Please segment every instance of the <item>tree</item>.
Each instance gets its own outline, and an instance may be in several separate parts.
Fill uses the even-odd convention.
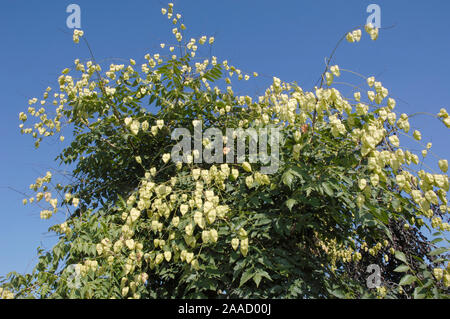
[[[252,75],[214,57],[198,62],[195,57],[199,46],[214,43],[214,37],[183,41],[183,26],[170,5],[161,12],[178,25],[173,30],[182,56],[145,55],[146,63],[138,67],[132,58],[128,66],[112,64],[104,74],[93,58],[85,64],[75,60],[76,77],[69,76],[71,69],[64,69],[58,80],[61,92],[53,95],[56,114],[35,106],[38,100],[32,98],[27,112],[39,120],[28,129],[21,123],[22,132],[34,136],[36,148],[44,138],[59,135],[66,124],[72,128],[73,140],[56,159],[63,165],[75,165],[72,183],[54,185],[54,175],[49,172],[31,185],[36,194],[24,203],[46,201],[48,208],[41,211],[41,218],[49,218],[63,209],[71,213],[66,221],[49,228],[59,236],[59,242],[49,251],[39,250],[39,261],[31,274],[10,273],[2,282],[0,293],[3,298],[231,298],[326,298],[331,297],[446,298],[450,279],[447,248],[435,246],[449,229],[447,199],[449,186],[446,160],[439,160],[442,175],[416,169],[420,161],[418,155],[400,146],[399,135],[409,136],[409,116],[395,113],[395,101],[384,86],[373,77],[367,77],[368,99],[364,99],[359,91],[348,97],[332,86],[334,77],[342,76],[339,67],[328,62],[318,87],[310,92],[293,83],[285,83],[276,77],[263,95],[256,97],[236,95],[231,85],[233,76],[248,81]],[[175,161],[180,142],[172,135],[178,127],[193,132],[197,130],[204,136],[182,145],[195,148]],[[261,139],[255,153],[245,134],[270,141],[267,154],[277,170],[265,172],[266,162],[261,159]],[[382,276],[376,288],[368,286],[369,265],[377,266]],[[245,145],[244,151],[259,160],[245,159],[234,153],[234,138]],[[363,32],[358,29],[346,34],[348,42],[358,42]],[[437,118],[450,128],[450,118],[443,108]],[[378,36],[378,29],[368,25],[364,28],[374,41]],[[219,133],[225,134],[226,129],[234,129],[235,134],[227,137],[225,147]],[[422,234],[426,228],[436,230],[432,242]],[[74,42],[78,43],[84,32],[75,29]],[[52,95],[49,87],[44,94],[43,106]],[[25,123],[28,116],[22,112],[19,117]],[[420,141],[420,131],[411,135]],[[228,163],[219,162],[225,156]]]

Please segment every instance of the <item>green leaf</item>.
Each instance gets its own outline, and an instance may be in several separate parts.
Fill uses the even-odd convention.
[[[267,278],[268,280],[272,281],[272,279],[269,274],[265,271],[258,271],[258,274],[262,276],[263,277]]]
[[[241,287],[243,285],[255,275],[253,269],[247,269],[242,275],[240,280],[240,284],[239,287]]]
[[[405,263],[406,264],[408,263],[406,257],[404,253],[399,251],[395,251],[395,258]]]
[[[334,195],[334,193],[332,189],[331,188],[328,183],[323,182],[322,185],[324,190],[327,195],[332,196]]]
[[[260,282],[262,278],[262,277],[260,273],[258,273],[253,276],[253,280],[255,283],[258,288],[260,283]]]
[[[285,172],[282,177],[282,182],[287,186],[288,186],[290,189],[292,184],[293,178],[294,177],[290,172],[290,170],[289,170]]]
[[[405,285],[409,285],[416,281],[417,279],[417,277],[409,274],[407,274],[400,280],[399,285],[401,286]]]
[[[300,180],[304,181],[304,174],[305,174],[302,169],[296,166],[291,166],[289,170],[290,173],[298,177],[299,177]]]
[[[292,199],[288,199],[285,203],[287,207],[288,207],[290,211],[292,211],[292,207],[297,203],[297,200],[290,198]]]
[[[310,188],[309,186],[307,189],[306,187],[306,197],[310,197],[308,196],[311,194],[312,190],[311,186]]]
[[[434,250],[427,254],[430,256],[434,256],[439,255],[443,253],[448,251],[449,249],[445,247],[442,247],[438,248]]]
[[[411,268],[408,265],[404,264],[402,265],[401,265],[394,269],[395,272],[405,272],[409,270]]]
[[[432,239],[431,244],[437,244],[435,243],[439,242],[444,240],[441,238],[437,238],[433,240]]]
[[[434,237],[436,237],[442,235],[442,233],[440,232],[436,232],[431,235]]]
[[[426,296],[427,295],[423,292],[425,292],[423,287],[416,287],[413,294],[415,300],[416,299],[424,299]]]
[[[336,289],[337,290],[330,291],[331,294],[340,299],[345,299],[346,297],[344,293],[340,290]]]

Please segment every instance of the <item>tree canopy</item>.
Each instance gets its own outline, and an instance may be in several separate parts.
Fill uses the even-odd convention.
[[[29,187],[36,194],[24,200],[25,204],[40,204],[42,219],[66,212],[66,221],[49,229],[59,235],[57,244],[48,251],[39,248],[39,261],[30,274],[9,273],[0,283],[0,297],[9,298],[446,298],[450,279],[448,264],[448,243],[444,233],[449,231],[447,194],[449,188],[447,159],[438,161],[441,172],[421,169],[429,144],[419,155],[400,145],[400,138],[422,139],[419,131],[410,132],[409,115],[395,112],[396,102],[383,85],[372,76],[366,78],[367,87],[347,94],[334,87],[333,81],[343,73],[329,58],[319,84],[311,91],[274,77],[271,85],[259,97],[234,93],[232,82],[253,80],[259,74],[245,71],[213,56],[198,58],[203,47],[214,44],[214,38],[205,36],[185,40],[187,29],[171,3],[162,12],[173,24],[174,45],[161,44],[162,53],[147,54],[141,66],[131,58],[128,65],[112,63],[105,72],[93,57],[84,63],[77,59],[73,67],[63,70],[56,90],[47,87],[42,99],[31,98],[27,112],[19,114],[22,132],[33,136],[37,149],[44,138],[64,138],[62,134],[71,134],[70,144],[55,158],[60,164],[74,166],[71,182],[64,184],[55,173],[49,172]],[[260,159],[241,158],[232,152],[235,140],[247,142],[244,150],[250,154],[252,136],[241,132],[266,132],[269,156],[277,168],[274,172],[263,172],[267,165]],[[174,160],[174,148],[179,142],[172,134],[178,128],[201,132],[200,148],[195,147],[179,161]],[[369,24],[346,35],[348,42],[359,42],[364,31],[375,41],[380,31]],[[450,128],[450,118],[443,108],[435,119]],[[77,43],[84,39],[83,31],[75,30],[73,40]],[[221,132],[225,138],[204,135],[211,129]],[[198,159],[214,153],[213,162]],[[378,271],[381,276],[379,282],[370,278]],[[234,134],[226,136],[226,129],[234,129]],[[433,232],[433,238],[424,235],[426,230]]]

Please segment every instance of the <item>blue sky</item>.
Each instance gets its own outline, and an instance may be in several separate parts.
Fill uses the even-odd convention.
[[[262,93],[272,76],[276,76],[285,81],[295,81],[306,89],[311,89],[324,68],[324,58],[330,53],[338,39],[353,27],[365,24],[368,14],[365,9],[371,2],[380,5],[382,27],[394,27],[380,31],[380,38],[373,43],[365,33],[359,44],[343,43],[335,56],[335,61],[341,68],[349,69],[367,76],[375,75],[397,100],[396,111],[405,113],[424,112],[437,113],[442,106],[449,109],[450,93],[450,19],[450,1],[414,1],[310,0],[306,1],[268,0],[208,0],[176,0],[175,11],[182,13],[189,37],[215,36],[216,40],[211,52],[220,59],[226,59],[243,70],[261,74],[261,79],[249,85],[247,95]],[[108,65],[121,59],[135,58],[138,64],[146,53],[160,52],[159,43],[173,40],[170,30],[172,26],[159,10],[167,3],[159,0],[107,1],[93,1],[5,0],[0,2],[0,90],[1,94],[0,155],[0,276],[14,270],[20,272],[31,271],[36,261],[36,248],[40,245],[50,249],[56,238],[47,232],[49,226],[63,220],[61,215],[46,221],[40,220],[37,206],[23,206],[20,192],[29,193],[28,186],[48,170],[60,169],[53,160],[65,144],[48,139],[37,152],[30,137],[20,135],[18,113],[26,110],[28,98],[40,97],[47,86],[56,87],[56,80],[62,69],[72,66],[74,58],[87,59],[90,55],[84,45],[75,45],[71,38],[72,31],[66,27],[66,8],[71,2],[81,6],[81,25],[97,59]],[[421,128],[424,142],[432,141],[432,151],[440,158],[450,158],[448,129],[431,117],[419,116],[411,120],[411,129]],[[360,86],[364,81],[354,76],[345,76],[346,81]],[[437,158],[430,157],[426,163],[437,171]]]

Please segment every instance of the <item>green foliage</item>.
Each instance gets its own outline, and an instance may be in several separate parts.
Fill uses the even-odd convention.
[[[38,110],[42,122],[37,127],[44,136],[60,133],[61,123],[71,124],[72,141],[56,158],[63,165],[74,165],[73,181],[55,188],[60,197],[59,206],[40,215],[46,218],[64,208],[71,214],[64,223],[50,228],[59,235],[59,242],[49,251],[38,250],[39,261],[31,274],[10,273],[1,283],[3,297],[28,298],[410,298],[447,298],[448,268],[447,248],[434,248],[438,242],[446,242],[439,232],[431,243],[421,233],[428,226],[421,217],[435,218],[432,226],[446,231],[446,199],[441,190],[448,188],[448,175],[439,175],[425,185],[426,173],[406,175],[414,154],[401,150],[389,137],[410,125],[403,116],[396,124],[385,120],[383,112],[393,113],[395,103],[391,98],[387,106],[371,105],[372,111],[360,111],[361,103],[353,103],[333,88],[319,88],[314,92],[305,92],[296,84],[281,83],[277,77],[262,97],[255,100],[248,96],[236,96],[229,84],[232,74],[241,77],[240,70],[224,61],[196,62],[192,41],[183,46],[182,57],[147,56],[140,72],[135,70],[133,60],[128,67],[114,65],[103,75],[94,60],[84,64],[77,62],[75,69],[81,72],[81,81],[74,83],[71,77],[63,74],[59,79],[60,88],[67,96],[59,96],[57,116],[51,119]],[[171,139],[171,133],[178,127],[193,129],[196,120],[202,120],[204,131],[210,128],[262,128],[275,125],[282,129],[278,171],[270,176],[259,173],[262,163],[251,163],[251,169],[237,161],[228,164],[202,163],[174,163],[165,159],[177,142]],[[382,268],[382,286],[377,289],[368,289],[366,268],[372,263]],[[35,183],[33,189],[51,203],[46,184],[52,179],[51,174]],[[424,191],[427,202],[417,201],[410,195],[412,189]],[[440,206],[429,191],[439,185]],[[404,182],[399,176],[407,176],[411,181]],[[75,265],[75,276],[69,265]],[[43,139],[36,134],[37,144]]]

